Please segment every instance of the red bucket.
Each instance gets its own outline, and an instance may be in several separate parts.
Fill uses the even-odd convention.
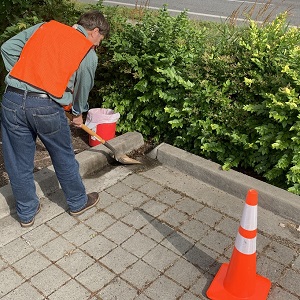
[[[107,141],[114,138],[115,137],[116,127],[116,123],[104,123],[102,124],[98,124],[96,127],[96,133],[102,138],[106,141]],[[89,145],[93,147],[99,145],[101,142],[97,140],[94,136],[89,136]]]

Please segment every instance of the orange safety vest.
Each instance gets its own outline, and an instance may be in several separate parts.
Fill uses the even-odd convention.
[[[29,39],[23,48],[19,59],[12,69],[10,75],[15,78],[42,90],[57,98],[61,98],[66,90],[69,81],[72,75],[78,68],[82,60],[88,52],[93,46],[92,42],[88,40],[85,36],[75,29],[69,26],[63,24],[53,20],[40,26],[36,31]]]

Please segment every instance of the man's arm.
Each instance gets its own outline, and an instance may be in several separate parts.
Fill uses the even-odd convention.
[[[74,125],[81,125],[78,123],[82,122],[82,113],[88,111],[89,106],[88,105],[88,100],[89,94],[94,85],[94,81],[98,60],[97,56],[94,50],[90,50],[90,51],[85,57],[82,61],[77,71],[76,78],[75,86],[74,87],[72,113],[75,117],[73,117],[73,121]]]

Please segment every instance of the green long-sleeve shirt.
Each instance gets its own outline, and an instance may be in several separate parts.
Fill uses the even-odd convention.
[[[51,96],[52,99],[62,105],[68,105],[73,102],[73,109],[72,107],[73,114],[78,115],[88,110],[88,104],[87,102],[89,94],[94,84],[94,80],[98,59],[94,49],[91,49],[83,59],[78,69],[71,77],[67,86],[69,91],[73,91],[73,94],[67,90],[62,97],[63,98],[56,98]],[[43,24],[41,23],[29,28],[19,33],[1,45],[1,54],[7,71],[10,72],[13,67],[18,60],[25,44],[33,33]],[[36,89],[32,86],[27,84],[12,77],[8,73],[5,79],[5,84],[14,87],[24,90],[35,92],[40,92],[40,90]],[[82,26],[78,25],[77,30],[82,33],[87,37],[87,32]]]

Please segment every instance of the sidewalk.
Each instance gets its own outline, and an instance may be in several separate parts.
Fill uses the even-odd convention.
[[[41,299],[58,300],[88,299],[97,300],[161,300],[183,300],[206,299],[206,291],[222,263],[230,260],[248,189],[255,188],[259,194],[257,252],[257,273],[271,279],[272,285],[268,300],[300,300],[300,233],[299,229],[300,197],[294,195],[234,171],[225,172],[216,164],[166,144],[162,144],[145,157],[139,158],[144,164],[124,166],[113,162],[104,146],[98,146],[77,155],[87,192],[99,190],[100,200],[97,206],[76,218],[69,215],[52,168],[38,172],[36,179],[38,193],[41,198],[42,208],[33,227],[26,229],[21,228],[14,215],[14,204],[9,186],[0,189],[0,300],[37,300]],[[129,133],[112,140],[113,146],[126,153],[138,148],[144,143],[139,133]]]

